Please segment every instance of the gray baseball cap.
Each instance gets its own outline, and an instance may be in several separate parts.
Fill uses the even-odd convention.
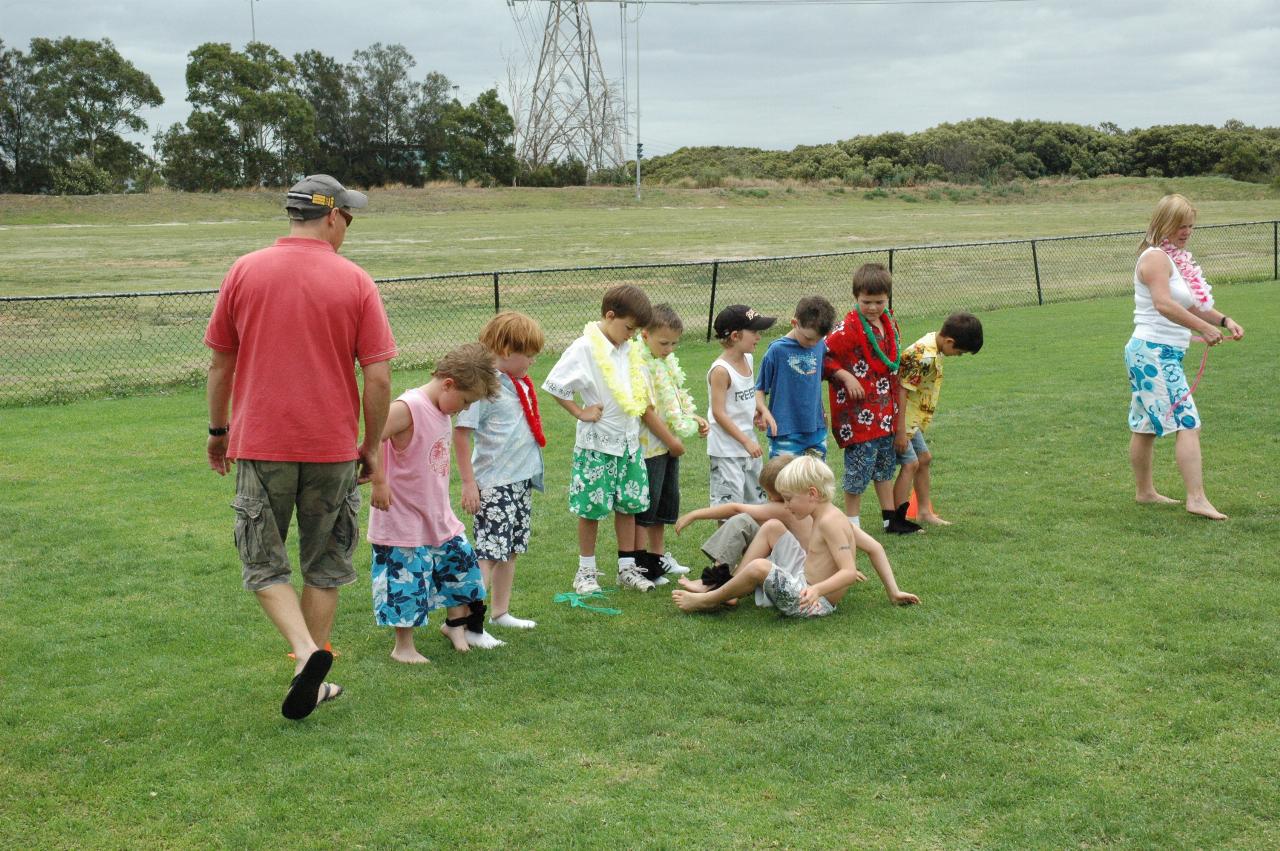
[[[291,218],[306,220],[320,218],[335,208],[361,209],[367,206],[368,200],[365,194],[354,190],[346,189],[334,177],[324,174],[318,174],[305,177],[287,192],[285,207]]]

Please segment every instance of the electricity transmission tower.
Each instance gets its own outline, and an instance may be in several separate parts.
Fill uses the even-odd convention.
[[[624,127],[615,98],[604,75],[585,0],[550,0],[537,67],[518,155],[533,167],[572,157],[585,164],[589,174],[625,165],[621,138]]]

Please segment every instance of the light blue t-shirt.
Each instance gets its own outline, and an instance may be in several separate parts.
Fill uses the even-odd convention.
[[[756,389],[768,395],[767,407],[777,423],[779,435],[816,432],[826,426],[822,402],[822,364],[826,349],[824,340],[809,348],[805,348],[793,338],[784,336],[771,343],[761,363]]]
[[[510,377],[499,371],[499,393],[493,400],[480,400],[456,416],[455,425],[473,429],[472,465],[478,489],[495,487],[531,479],[535,488],[543,490],[543,460],[541,450],[533,436]]]

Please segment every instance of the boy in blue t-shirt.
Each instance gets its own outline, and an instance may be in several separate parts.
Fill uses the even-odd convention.
[[[798,455],[808,454],[825,459],[827,431],[822,401],[822,366],[825,353],[825,338],[834,325],[836,313],[832,303],[820,296],[808,296],[799,301],[791,322],[791,331],[770,345],[761,363],[757,385],[757,425],[770,437],[769,458],[784,454]]]

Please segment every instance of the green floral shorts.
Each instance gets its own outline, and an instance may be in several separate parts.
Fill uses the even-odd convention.
[[[628,456],[615,456],[588,449],[575,449],[569,493],[569,506],[571,513],[588,520],[600,520],[615,512],[623,514],[637,514],[649,508],[649,491],[646,467],[639,450]]]

